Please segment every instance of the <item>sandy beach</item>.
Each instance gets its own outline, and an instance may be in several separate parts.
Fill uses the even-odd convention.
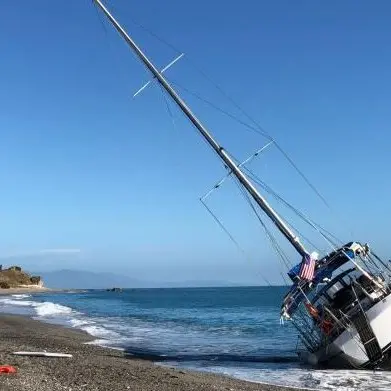
[[[17,288],[0,289],[0,295],[24,294],[34,293],[49,292],[54,292],[52,289],[44,287],[19,287]]]
[[[127,356],[123,352],[87,344],[92,338],[87,334],[81,331],[43,323],[22,316],[0,315],[0,336],[1,344],[0,365],[14,365],[17,369],[17,374],[0,375],[0,391],[46,391],[66,390],[70,391],[147,390],[222,390],[226,391],[241,390],[260,390],[265,391],[292,390],[287,388],[241,381],[221,376],[161,367],[149,361]],[[22,357],[13,355],[12,351],[41,351],[69,353],[74,357],[68,358]]]

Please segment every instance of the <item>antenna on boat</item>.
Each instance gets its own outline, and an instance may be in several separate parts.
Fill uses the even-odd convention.
[[[221,159],[225,165],[236,177],[252,197],[259,206],[273,222],[280,231],[288,240],[293,246],[299,254],[303,257],[309,253],[300,241],[298,237],[294,234],[285,222],[260,194],[256,188],[236,164],[225,150],[212,136],[203,124],[198,119],[187,105],[159,71],[117,21],[104,5],[101,0],[93,0],[112,24],[118,32],[140,59],[183,112]]]

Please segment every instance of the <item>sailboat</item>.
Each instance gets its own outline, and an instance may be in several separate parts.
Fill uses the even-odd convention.
[[[298,254],[299,262],[287,272],[292,284],[281,305],[281,321],[290,321],[297,330],[299,341],[297,351],[300,358],[311,365],[324,365],[336,367],[363,368],[374,368],[386,366],[389,362],[391,350],[391,332],[389,328],[391,321],[391,266],[378,257],[368,244],[354,241],[338,247],[333,247],[333,251],[322,256],[306,248],[299,238],[284,219],[269,203],[243,169],[218,142],[185,102],[165,77],[156,67],[114,17],[100,0],[92,0],[161,86],[222,161],[229,174],[234,176],[247,194],[273,223]]]

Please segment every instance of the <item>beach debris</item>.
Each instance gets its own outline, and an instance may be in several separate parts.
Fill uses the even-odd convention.
[[[52,353],[44,351],[40,352],[32,352],[24,351],[21,351],[17,352],[13,352],[14,355],[25,356],[47,357],[54,357],[65,358],[69,358],[74,357],[70,354],[62,353]]]
[[[15,367],[7,365],[3,365],[5,366],[0,366],[0,374],[9,374],[16,373],[17,371]]]

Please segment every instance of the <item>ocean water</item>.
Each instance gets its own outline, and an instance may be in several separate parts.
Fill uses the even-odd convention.
[[[0,297],[0,312],[28,315],[45,322],[59,324],[84,330],[96,338],[92,343],[121,350],[153,359],[160,365],[219,373],[255,382],[262,382],[321,390],[391,390],[391,372],[346,370],[320,370],[308,367],[299,362],[295,353],[297,338],[294,328],[288,323],[280,326],[279,317],[280,302],[287,288],[281,287],[249,287],[245,288],[139,289],[131,289],[121,292],[91,291],[54,294],[15,295]]]

